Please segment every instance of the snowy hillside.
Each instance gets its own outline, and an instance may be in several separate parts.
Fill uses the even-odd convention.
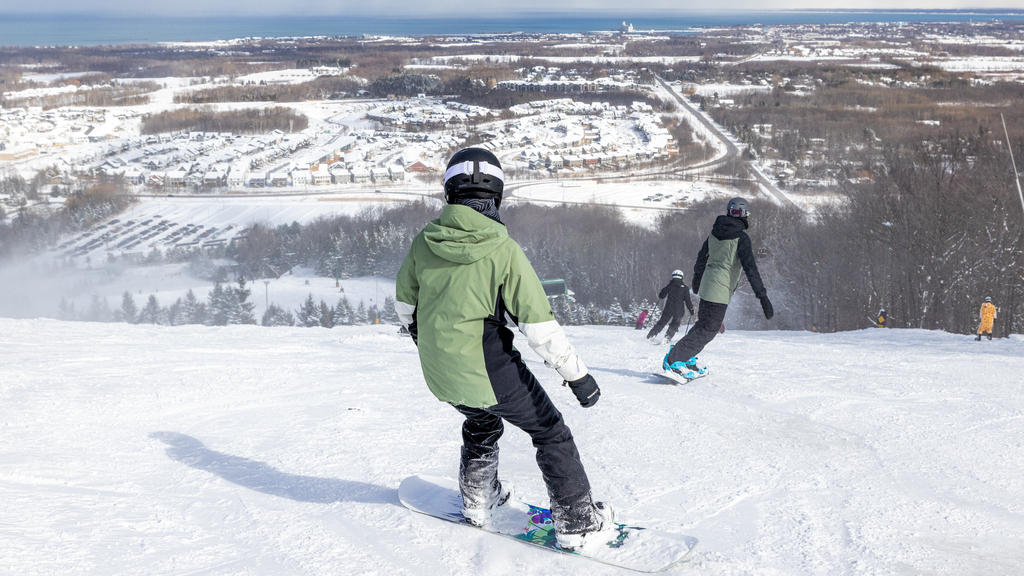
[[[0,574],[37,575],[105,575],[626,574],[621,570],[544,551],[409,512],[397,502],[401,479],[414,473],[453,476],[457,473],[460,416],[432,398],[423,383],[413,344],[391,325],[335,328],[169,327],[0,319]],[[693,574],[1014,574],[1024,570],[1024,338],[977,343],[965,336],[913,330],[874,330],[835,334],[730,331],[716,339],[703,356],[713,373],[685,387],[663,385],[648,375],[666,353],[629,328],[572,326],[566,330],[603,389],[599,405],[586,411],[522,342],[519,347],[564,414],[575,435],[597,496],[615,503],[621,519],[699,537],[691,562],[673,572]],[[510,426],[502,443],[502,476],[513,480],[522,498],[539,503],[547,501],[528,437]]]

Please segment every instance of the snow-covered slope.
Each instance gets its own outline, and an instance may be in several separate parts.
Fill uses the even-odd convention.
[[[397,486],[413,473],[456,475],[461,419],[453,409],[432,399],[422,380],[414,346],[391,325],[338,328],[168,327],[0,319],[0,574],[88,575],[619,574],[623,571],[547,552],[412,513],[398,504]],[[599,405],[585,411],[523,342],[520,348],[565,415],[575,435],[597,496],[615,503],[621,519],[697,536],[701,541],[691,562],[676,571],[697,574],[1011,574],[1024,572],[1024,339],[974,342],[966,336],[911,330],[873,330],[840,334],[730,331],[714,340],[703,357],[713,374],[684,387],[664,385],[648,375],[668,350],[648,344],[640,332],[616,327],[571,327],[566,330],[603,388]],[[529,502],[547,501],[528,437],[509,426],[502,442],[502,472]]]

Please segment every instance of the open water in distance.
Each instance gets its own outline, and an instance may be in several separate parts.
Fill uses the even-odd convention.
[[[792,11],[654,12],[631,15],[627,13],[558,13],[500,17],[471,17],[384,18],[365,16],[325,15],[311,16],[233,16],[173,18],[152,16],[126,17],[80,14],[0,14],[0,46],[78,46],[148,44],[172,42],[225,40],[252,37],[358,36],[365,35],[412,36],[516,32],[539,33],[576,33],[618,30],[624,20],[640,31],[692,32],[694,27],[726,25],[873,22],[959,22],[993,20],[1024,20],[1024,11],[1013,10],[973,11]]]

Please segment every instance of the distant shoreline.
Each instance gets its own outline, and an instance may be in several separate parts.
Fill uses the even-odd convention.
[[[199,17],[126,16],[91,13],[6,13],[0,21],[0,45],[10,47],[55,46],[151,45],[165,43],[226,41],[245,38],[280,38],[360,36],[406,36],[410,37],[515,33],[532,34],[614,33],[625,21],[638,32],[687,32],[702,27],[758,25],[923,22],[969,22],[975,20],[1024,20],[1024,9],[987,9],[906,10],[858,10],[854,9],[750,11],[655,11],[640,13],[598,11],[535,13],[520,15],[477,17],[455,16],[412,18],[340,15],[294,16],[217,16]]]

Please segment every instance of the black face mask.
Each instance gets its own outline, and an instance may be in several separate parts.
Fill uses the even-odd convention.
[[[498,208],[494,199],[469,198],[465,197],[453,198],[451,204],[457,204],[469,207],[497,222],[502,223],[500,219]]]

